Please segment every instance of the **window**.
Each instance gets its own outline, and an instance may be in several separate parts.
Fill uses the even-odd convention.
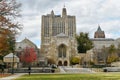
[[[65,59],[66,55],[66,49],[65,44],[64,46],[63,44],[59,46],[58,51],[58,57],[62,58],[63,56]]]

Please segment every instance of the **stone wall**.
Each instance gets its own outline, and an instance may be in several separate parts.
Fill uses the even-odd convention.
[[[51,70],[53,69],[49,68],[33,68],[35,69],[31,69],[31,73],[51,73]],[[26,68],[22,68],[18,69],[14,69],[14,73],[28,73],[28,69]],[[12,71],[12,69],[8,69],[8,73],[11,73]]]

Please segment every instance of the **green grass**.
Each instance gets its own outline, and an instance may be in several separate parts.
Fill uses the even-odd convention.
[[[93,74],[33,74],[29,76],[30,75],[26,75],[19,77],[21,78],[15,79],[18,80],[120,80],[120,73],[95,73]]]

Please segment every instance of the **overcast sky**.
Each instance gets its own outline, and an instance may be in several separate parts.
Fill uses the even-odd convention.
[[[97,29],[98,28],[98,24],[100,25],[102,30],[105,31],[106,38],[113,38],[115,39],[120,37],[120,0],[16,0],[22,4],[21,11],[22,16],[20,20],[20,23],[22,23],[24,27],[23,28],[22,32],[17,39],[17,41],[20,41],[24,39],[25,37],[29,39],[39,47],[40,47],[41,41],[41,16],[44,15],[48,14],[53,10],[56,15],[61,15],[62,11],[63,6],[64,8],[64,3],[67,10],[67,14],[70,15],[75,15],[76,17],[76,21],[77,33],[82,32],[88,32],[91,39],[92,38],[94,37],[94,33]]]

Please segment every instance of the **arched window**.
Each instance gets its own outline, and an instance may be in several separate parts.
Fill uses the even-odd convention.
[[[62,58],[60,57],[66,57],[66,49],[65,44],[64,46],[63,44],[59,46],[58,51],[58,57]]]
[[[62,57],[62,48],[59,48],[59,55],[57,56]]]

